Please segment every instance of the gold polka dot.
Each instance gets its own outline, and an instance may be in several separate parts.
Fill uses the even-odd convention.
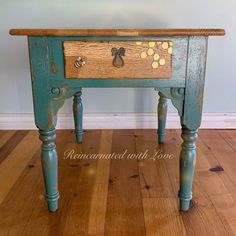
[[[155,69],[159,68],[158,67],[158,62],[154,61],[152,64],[152,68]]]
[[[146,52],[142,52],[141,54],[141,58],[144,59],[147,57],[147,53]]]
[[[169,45],[172,46],[173,46],[173,42],[169,42]]]
[[[136,45],[141,45],[143,43],[141,42],[136,42]]]
[[[147,55],[153,55],[154,51],[152,48],[149,48],[147,53],[149,54]]]
[[[162,42],[157,42],[157,45],[160,45],[161,43]]]
[[[154,47],[155,46],[155,42],[149,42],[149,47]]]
[[[165,65],[166,62],[164,58],[162,60],[161,58],[159,62],[160,64],[161,65]]]
[[[157,60],[155,61],[159,60],[160,57],[159,54],[155,53],[154,56],[154,60]]]
[[[169,48],[168,47],[168,43],[167,42],[163,42],[162,44],[162,48],[165,49]]]
[[[173,48],[171,47],[168,48],[168,53],[171,54],[173,53]]]

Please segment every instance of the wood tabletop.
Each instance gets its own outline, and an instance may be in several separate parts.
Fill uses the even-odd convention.
[[[221,36],[225,35],[225,29],[170,29],[172,28],[166,29],[75,29],[58,29],[60,28],[54,29],[39,29],[33,28],[35,29],[11,29],[9,33],[12,35],[16,35],[39,36]]]

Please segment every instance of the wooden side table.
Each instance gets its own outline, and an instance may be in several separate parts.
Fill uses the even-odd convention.
[[[151,87],[158,91],[160,96],[158,107],[158,135],[160,143],[164,142],[167,107],[167,98],[171,100],[178,111],[181,121],[183,142],[180,157],[180,189],[178,194],[180,201],[180,210],[185,211],[189,209],[189,205],[192,198],[192,185],[196,156],[196,141],[201,120],[207,49],[208,36],[225,34],[224,30],[220,29],[87,29],[12,29],[9,34],[16,35],[27,35],[28,39],[33,95],[35,122],[39,130],[42,147],[41,157],[46,190],[45,196],[48,203],[49,210],[53,212],[57,210],[59,197],[58,186],[58,172],[57,155],[55,141],[56,136],[55,132],[57,113],[62,106],[65,99],[74,96],[73,106],[76,138],[77,142],[82,142],[83,131],[82,126],[82,116],[83,108],[81,98],[83,87]]]

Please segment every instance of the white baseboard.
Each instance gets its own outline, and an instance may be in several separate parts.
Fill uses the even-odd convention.
[[[97,113],[93,114],[84,114],[84,129],[157,129],[157,119],[155,113],[115,113],[117,114],[109,113]],[[32,113],[2,113],[0,116],[0,130],[8,130],[12,129],[17,130],[36,129],[34,122],[34,117]],[[236,129],[236,113],[203,113],[202,122],[201,128],[210,129]],[[60,113],[58,116],[58,120],[57,129],[73,129],[73,118],[72,114],[68,113]],[[175,113],[168,113],[167,122],[167,129],[176,128],[180,128],[179,116]]]

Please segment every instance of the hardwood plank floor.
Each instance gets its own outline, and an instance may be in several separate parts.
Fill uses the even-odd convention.
[[[162,146],[157,143],[155,130],[85,130],[83,144],[76,144],[73,131],[69,130],[59,130],[57,134],[57,147],[59,162],[59,183],[60,195],[59,210],[55,213],[49,213],[44,199],[44,188],[41,170],[40,151],[40,144],[37,131],[0,131],[0,236],[11,235],[58,235],[99,236],[108,235],[121,236],[196,235],[236,235],[236,130],[200,130],[197,145],[197,161],[193,189],[193,199],[191,209],[187,212],[179,212],[177,194],[179,186],[178,162],[181,142],[180,130],[166,130],[166,141]],[[77,158],[73,155],[77,153]]]

